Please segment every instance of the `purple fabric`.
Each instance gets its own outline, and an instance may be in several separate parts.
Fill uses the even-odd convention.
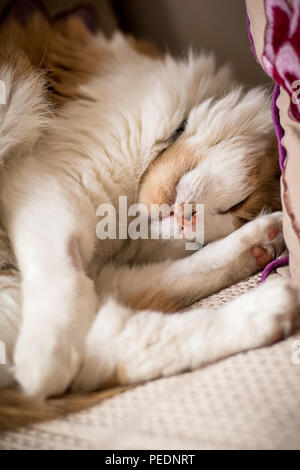
[[[274,260],[265,267],[262,273],[261,278],[261,282],[264,282],[266,278],[270,275],[272,271],[276,270],[277,268],[285,266],[289,264],[289,256],[287,256]]]
[[[291,118],[298,120],[300,116],[300,108],[293,97],[295,91],[294,84],[300,85],[295,79],[300,78],[299,44],[299,30],[300,22],[299,20],[300,2],[293,0],[291,6],[284,0],[265,0],[265,9],[267,17],[267,22],[265,34],[265,46],[262,61],[266,71],[276,81],[273,93],[271,109],[273,122],[278,144],[280,170],[284,173],[284,165],[286,157],[286,150],[283,146],[281,141],[284,135],[284,131],[280,123],[279,110],[276,103],[278,97],[280,93],[280,85],[284,87],[291,97],[291,104],[289,113]],[[282,266],[288,265],[289,261],[289,256],[275,260],[268,264],[263,271],[261,278],[262,283],[266,279],[271,272]],[[297,47],[297,54],[294,52]]]
[[[280,167],[282,174],[284,171],[284,164],[286,157],[286,150],[283,146],[281,141],[284,135],[284,131],[281,125],[280,121],[279,110],[277,106],[277,99],[280,93],[280,86],[276,83],[273,91],[272,98],[271,110],[272,116],[275,132],[277,139],[279,155],[279,161]]]
[[[284,164],[286,156],[286,151],[281,142],[281,140],[284,134],[284,131],[280,123],[279,109],[278,108],[276,102],[280,92],[280,86],[276,83],[272,95],[272,100],[271,109],[273,122],[277,139],[278,144],[279,156],[279,161],[281,172],[285,171],[284,170]],[[264,269],[261,276],[262,283],[271,273],[279,267],[285,266],[289,264],[289,256],[285,256],[285,257],[277,259],[268,264]]]
[[[267,21],[264,40],[264,51],[262,57],[262,61],[264,69],[269,76],[273,78],[276,83],[286,90],[290,97],[289,117],[295,121],[300,122],[300,100],[298,96],[300,93],[300,0],[293,0],[265,0],[265,10]]]
[[[285,171],[284,170],[284,164],[286,156],[286,151],[281,142],[281,140],[284,134],[284,131],[280,123],[279,109],[278,108],[276,102],[280,92],[280,86],[276,83],[272,95],[272,100],[271,109],[273,122],[278,144],[279,156],[279,161],[281,172]],[[268,264],[264,269],[261,276],[262,283],[271,273],[279,267],[285,266],[289,264],[289,257],[285,255],[285,257],[274,260]]]

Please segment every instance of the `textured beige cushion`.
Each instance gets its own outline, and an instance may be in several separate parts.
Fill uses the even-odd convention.
[[[143,385],[107,400],[89,410],[72,415],[64,419],[36,425],[0,436],[0,449],[200,449],[300,449],[300,365],[292,364],[293,344],[296,338],[300,339],[299,331],[294,336],[273,346],[239,354],[197,371],[155,381]],[[260,276],[255,276],[249,280],[227,289],[200,302],[202,306],[217,307],[258,284]]]

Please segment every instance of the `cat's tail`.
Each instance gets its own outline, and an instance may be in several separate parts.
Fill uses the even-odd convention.
[[[115,395],[130,389],[134,386],[118,386],[97,392],[81,395],[66,395],[65,397],[43,401],[36,400],[23,394],[19,390],[7,388],[0,390],[0,433],[6,431],[13,430],[31,424],[64,417],[68,414],[84,410],[103,401]]]
[[[15,51],[11,54],[9,50],[0,50],[0,167],[4,165],[16,152],[27,152],[33,147],[43,131],[49,126],[50,109],[46,99],[45,84],[45,80],[42,74],[32,67],[26,56],[20,51]]]

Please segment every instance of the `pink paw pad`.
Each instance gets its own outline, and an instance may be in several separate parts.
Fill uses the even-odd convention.
[[[270,227],[269,227],[267,232],[269,240],[271,240],[275,239],[279,232],[279,230],[277,226],[272,226]]]
[[[255,258],[257,266],[260,268],[264,268],[272,259],[272,255],[264,248],[259,246],[254,246],[253,248],[252,246],[251,253],[254,258]]]

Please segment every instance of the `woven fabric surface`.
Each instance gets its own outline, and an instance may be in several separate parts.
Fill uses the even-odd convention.
[[[8,432],[0,437],[0,449],[208,449],[300,449],[300,364],[296,365],[292,363],[293,342],[300,337],[299,329],[293,336],[270,347],[263,348],[236,355],[196,371],[154,381],[142,385],[105,401],[88,410],[71,415],[66,418],[31,426],[14,432]],[[259,275],[224,290],[197,303],[206,307],[217,307],[257,285],[259,281]]]

